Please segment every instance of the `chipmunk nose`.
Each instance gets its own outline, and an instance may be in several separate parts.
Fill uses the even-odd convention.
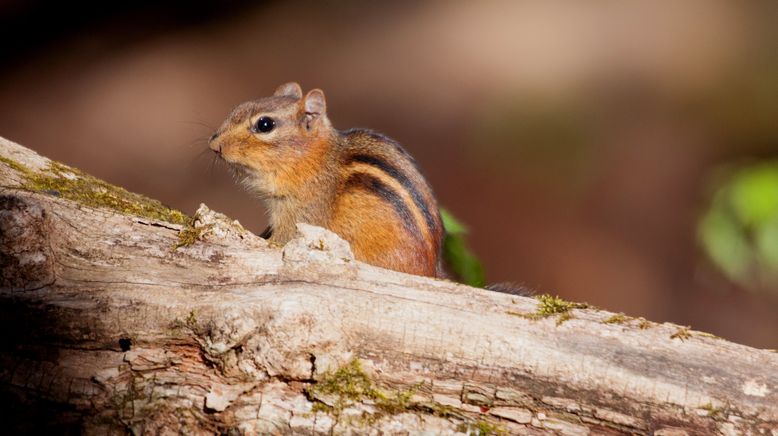
[[[209,148],[215,152],[220,153],[221,151],[221,143],[216,141],[219,135],[218,132],[212,135],[209,140]]]

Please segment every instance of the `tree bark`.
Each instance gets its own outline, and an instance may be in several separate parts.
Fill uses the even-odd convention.
[[[388,271],[355,261],[346,242],[324,229],[299,224],[299,238],[277,248],[203,205],[191,221],[158,203],[111,186],[0,138],[0,328],[0,390],[7,428],[18,430],[65,430],[90,433],[333,433],[608,434],[778,434],[778,352],[750,348],[671,324],[658,324],[548,299],[533,299]]]

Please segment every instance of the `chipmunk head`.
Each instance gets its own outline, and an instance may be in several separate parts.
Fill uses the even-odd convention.
[[[210,139],[209,147],[226,161],[245,171],[245,184],[263,195],[271,197],[295,196],[295,191],[316,173],[331,146],[332,127],[326,115],[326,104],[324,94],[320,89],[311,90],[304,97],[299,84],[291,82],[278,87],[273,96],[244,103],[236,107]]]

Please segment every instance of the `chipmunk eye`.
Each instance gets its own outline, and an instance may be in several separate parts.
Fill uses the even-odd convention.
[[[258,119],[255,126],[255,130],[259,132],[266,133],[272,131],[275,126],[275,121],[269,117],[263,116]]]

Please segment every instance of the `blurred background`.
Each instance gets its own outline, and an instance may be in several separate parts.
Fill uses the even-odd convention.
[[[35,0],[0,0],[0,135],[124,187],[158,199],[191,215],[201,201],[259,233],[267,225],[263,205],[233,183],[224,166],[214,165],[205,141],[236,103],[270,94],[283,81],[299,81],[305,90],[320,86],[327,95],[329,116],[337,128],[369,127],[396,138],[416,157],[444,206],[469,227],[468,244],[484,264],[488,282],[510,281],[617,312],[685,325],[753,346],[778,349],[778,2],[683,1],[679,2],[386,2],[174,1],[104,2],[96,7]]]

